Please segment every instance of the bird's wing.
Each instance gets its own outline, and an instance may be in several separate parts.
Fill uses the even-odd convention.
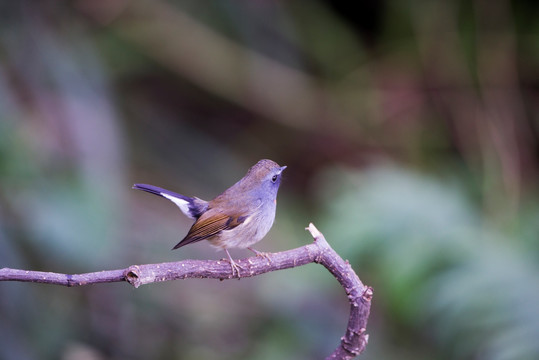
[[[210,209],[201,216],[193,225],[184,239],[177,244],[173,249],[176,249],[185,245],[203,240],[208,239],[224,230],[229,230],[234,228],[245,222],[248,216],[241,216],[237,214],[221,212],[215,209]]]

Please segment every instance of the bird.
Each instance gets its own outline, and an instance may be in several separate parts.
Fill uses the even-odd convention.
[[[212,246],[225,251],[231,266],[232,278],[236,272],[240,279],[240,266],[234,262],[229,252],[229,248],[247,248],[257,255],[265,255],[250,246],[258,242],[268,233],[274,222],[276,210],[276,198],[281,181],[282,173],[286,168],[269,159],[262,159],[249,169],[244,177],[212,200],[206,201],[196,197],[189,197],[172,191],[148,184],[134,184],[133,188],[163,197],[173,202],[188,217],[195,221],[186,235],[173,249],[177,249],[186,245],[206,239]]]

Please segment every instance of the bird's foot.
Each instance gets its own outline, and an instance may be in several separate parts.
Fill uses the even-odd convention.
[[[269,263],[272,264],[272,261],[270,257],[270,253],[268,252],[262,252],[254,249],[250,247],[247,248],[254,253],[258,257],[263,257],[268,260]]]
[[[232,277],[234,277],[234,274],[237,273],[237,276],[239,280],[241,277],[240,273],[240,269],[244,270],[243,267],[242,267],[233,260],[227,249],[225,249],[225,251],[228,257],[229,262],[230,262],[232,273]]]

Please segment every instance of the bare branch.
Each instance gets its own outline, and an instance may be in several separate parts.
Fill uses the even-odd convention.
[[[314,238],[314,242],[305,246],[283,252],[266,254],[236,261],[242,268],[241,277],[250,277],[273,271],[291,268],[311,263],[319,263],[329,270],[344,288],[350,304],[350,314],[346,333],[341,339],[341,343],[327,359],[351,359],[359,355],[365,348],[368,341],[368,336],[365,332],[369,315],[373,290],[363,284],[348,262],[344,260],[332,249],[323,236],[311,223],[307,229]],[[155,264],[133,265],[125,269],[112,270],[73,275],[48,272],[33,271],[5,268],[0,269],[0,281],[13,281],[32,282],[61,285],[71,287],[102,283],[127,281],[136,288],[149,283],[188,278],[196,278],[229,279],[233,278],[229,262],[225,260],[184,260],[184,261]]]

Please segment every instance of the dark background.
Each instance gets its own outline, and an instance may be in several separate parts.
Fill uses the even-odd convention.
[[[127,267],[132,264],[195,259],[217,259],[224,256],[203,242],[170,252],[192,224],[171,202],[129,189],[135,181],[153,184],[209,200],[237,181],[258,160],[266,157],[288,167],[280,190],[276,222],[257,250],[281,252],[313,241],[304,228],[313,221],[340,255],[348,259],[363,281],[376,289],[368,332],[371,340],[362,359],[539,359],[539,11],[537,1],[202,1],[85,1],[0,1],[0,267],[76,273]],[[345,330],[348,308],[344,292],[322,266],[310,265],[239,281],[188,280],[154,284],[136,289],[121,283],[72,288],[23,283],[0,283],[0,359],[316,359],[332,352]],[[250,252],[232,250],[234,258],[250,256]]]

